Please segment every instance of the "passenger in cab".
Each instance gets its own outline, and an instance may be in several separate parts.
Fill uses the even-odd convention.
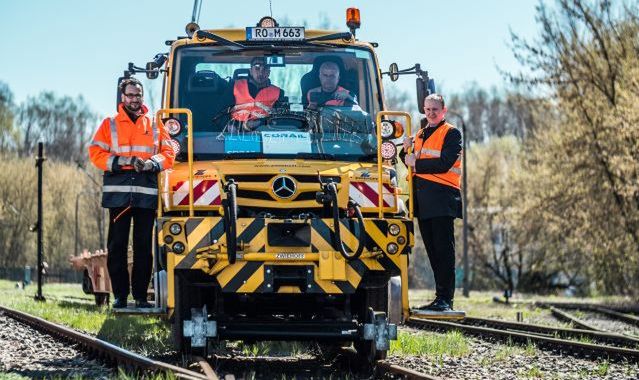
[[[307,94],[308,106],[311,109],[316,109],[323,106],[351,106],[357,104],[356,100],[347,89],[339,86],[340,74],[340,68],[335,62],[327,61],[320,66],[319,73],[320,86],[309,90]]]
[[[254,57],[251,63],[248,79],[236,79],[233,88],[233,93],[235,104],[231,111],[231,115],[232,121],[240,122],[247,122],[264,118],[270,114],[273,108],[284,102],[284,91],[278,87],[271,84],[269,77],[270,73],[270,69],[264,57]],[[244,123],[244,130],[248,126]]]

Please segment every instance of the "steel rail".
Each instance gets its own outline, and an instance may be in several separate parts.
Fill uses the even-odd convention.
[[[375,362],[376,369],[380,370],[385,373],[390,373],[403,376],[404,378],[412,380],[441,380],[442,378],[426,374],[398,365],[382,360]]]
[[[603,307],[596,307],[592,310],[600,313],[612,318],[637,326],[639,326],[639,317],[629,314],[623,313],[616,311]]]
[[[593,341],[621,346],[625,346],[630,348],[639,347],[639,339],[621,334],[588,330],[546,326],[535,324],[529,324],[518,322],[484,318],[470,317],[466,317],[459,323],[477,326],[483,326],[500,329],[507,329],[538,334],[542,334],[553,337],[580,339],[589,339]]]
[[[552,315],[556,317],[557,319],[569,322],[576,326],[580,327],[587,330],[603,332],[604,330],[591,325],[584,321],[580,319],[553,306],[549,306],[549,310],[551,311]]]
[[[435,320],[430,320],[412,317],[405,324],[411,327],[426,329],[431,329],[447,331],[452,330],[458,330],[475,336],[484,337],[488,336],[492,338],[506,341],[508,340],[523,343],[533,342],[538,346],[543,348],[562,349],[572,353],[586,354],[586,353],[615,359],[639,361],[639,350],[635,349],[574,341],[561,339],[545,336],[520,332],[483,327],[473,326],[451,322]]]
[[[208,377],[200,373],[166,363],[154,360],[124,349],[107,342],[71,329],[22,312],[4,306],[0,306],[0,312],[12,318],[43,332],[77,344],[85,351],[95,355],[114,366],[121,366],[132,372],[166,372],[173,373],[176,377],[186,379],[209,379]]]
[[[620,305],[600,304],[590,303],[558,302],[535,301],[533,305],[541,307],[547,307],[552,306],[566,310],[575,310],[596,311],[597,308],[603,308],[617,312],[622,313],[632,313],[639,314],[639,305]]]

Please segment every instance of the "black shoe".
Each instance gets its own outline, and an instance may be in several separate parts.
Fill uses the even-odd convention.
[[[442,298],[438,298],[425,308],[425,310],[441,312],[448,312],[453,311],[453,301],[451,300],[446,300]]]
[[[435,304],[439,302],[441,298],[437,297],[436,296],[435,300],[434,300],[428,304],[423,305],[415,307],[415,309],[422,310],[427,310]]]
[[[117,308],[126,308],[127,306],[127,301],[126,297],[118,297],[120,298],[115,298],[112,308],[116,309]]]
[[[139,299],[135,301],[135,304],[136,308],[153,308],[154,306],[146,300],[144,299]]]

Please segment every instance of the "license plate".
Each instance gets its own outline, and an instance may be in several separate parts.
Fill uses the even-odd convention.
[[[289,260],[302,260],[306,257],[304,253],[278,253],[275,255],[276,259]]]
[[[246,27],[246,41],[297,41],[304,40],[305,36],[305,27],[271,27],[267,28],[261,27]]]

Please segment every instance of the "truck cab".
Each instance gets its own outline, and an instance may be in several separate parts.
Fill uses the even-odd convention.
[[[183,352],[206,351],[211,345],[224,340],[316,340],[328,345],[354,344],[358,352],[370,361],[385,357],[390,341],[396,338],[398,324],[408,317],[407,277],[408,258],[413,242],[412,212],[402,205],[411,193],[401,195],[393,165],[397,151],[395,141],[410,131],[410,114],[385,109],[380,69],[373,44],[356,40],[354,31],[341,33],[278,25],[275,20],[267,17],[244,29],[201,30],[196,24],[187,26],[188,36],[170,42],[169,53],[146,65],[149,78],[163,73],[163,99],[156,120],[168,130],[177,159],[173,168],[158,175],[160,205],[156,233],[156,304],[171,317],[175,346]],[[257,82],[251,77],[252,61],[267,66],[269,82],[264,94],[257,88],[246,89]],[[323,65],[339,72],[339,95],[332,94],[320,77]]]

